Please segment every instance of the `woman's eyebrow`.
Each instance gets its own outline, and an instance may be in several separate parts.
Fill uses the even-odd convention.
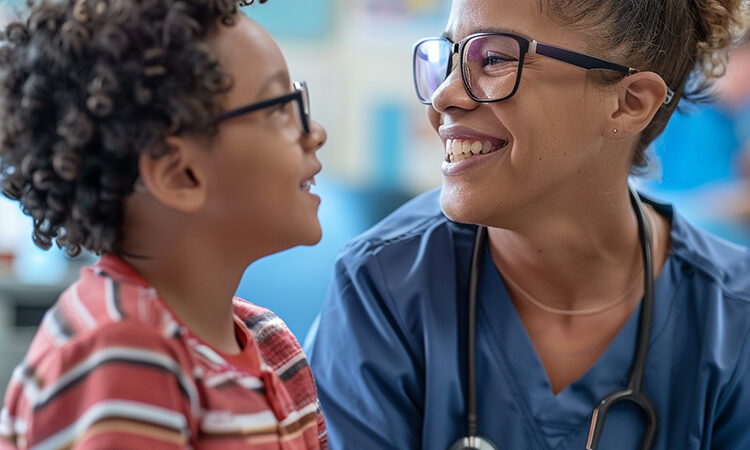
[[[532,40],[527,34],[517,29],[507,27],[499,26],[491,26],[489,27],[484,27],[475,29],[466,35],[467,36],[478,33],[507,33],[516,35],[524,38],[530,41]],[[441,37],[448,39],[452,42],[456,42],[452,37],[452,33],[446,30],[442,33]]]

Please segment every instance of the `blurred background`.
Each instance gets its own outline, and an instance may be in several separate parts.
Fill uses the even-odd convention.
[[[323,198],[319,214],[325,236],[315,247],[300,247],[256,261],[246,272],[236,295],[277,312],[302,343],[322,304],[338,250],[348,241],[412,197],[440,185],[441,144],[426,121],[424,107],[414,98],[411,67],[412,44],[421,37],[441,34],[448,14],[449,0],[272,0],[245,8],[246,13],[268,29],[284,50],[293,78],[309,82],[312,116],[327,128],[329,141],[318,154],[324,166],[314,190]],[[750,47],[745,40],[733,53],[730,70],[716,102],[699,108],[686,105],[651,149],[660,162],[648,176],[633,179],[645,193],[672,203],[693,222],[735,242],[750,246],[750,146]],[[20,362],[43,314],[60,293],[75,278],[81,266],[96,260],[88,254],[70,261],[60,250],[41,251],[31,243],[31,220],[20,213],[16,205],[0,195],[0,399],[14,366]],[[0,0],[0,23],[6,22],[23,2],[19,0]]]

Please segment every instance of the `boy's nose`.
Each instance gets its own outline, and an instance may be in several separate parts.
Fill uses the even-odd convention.
[[[310,128],[310,132],[303,137],[303,144],[306,149],[312,151],[317,151],[324,145],[327,140],[327,133],[325,129],[322,125],[315,121],[311,119]]]

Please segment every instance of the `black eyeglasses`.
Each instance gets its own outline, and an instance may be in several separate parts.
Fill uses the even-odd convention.
[[[213,123],[216,124],[236,117],[242,115],[281,104],[285,104],[291,101],[296,101],[298,106],[295,110],[295,117],[301,130],[306,134],[310,133],[309,102],[309,96],[306,82],[293,82],[294,92],[287,94],[230,110],[223,113],[214,119]]]
[[[459,56],[461,75],[465,89],[472,99],[478,102],[498,102],[509,98],[515,94],[520,82],[524,59],[526,53],[541,55],[589,70],[594,69],[604,69],[617,71],[629,75],[639,70],[588,55],[542,43],[509,33],[477,33],[468,36],[456,44],[445,37],[425,38],[414,45],[413,61],[414,81],[418,99],[425,104],[431,104],[433,95],[453,70],[455,54]],[[664,104],[669,104],[675,93],[667,85],[667,94]]]

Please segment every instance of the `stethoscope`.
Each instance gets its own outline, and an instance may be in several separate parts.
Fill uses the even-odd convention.
[[[651,448],[658,426],[658,418],[653,406],[642,390],[647,351],[651,328],[654,298],[654,289],[651,236],[639,196],[630,188],[630,199],[637,218],[644,268],[644,297],[639,319],[637,347],[626,389],[611,393],[603,398],[593,411],[586,449],[597,450],[603,430],[607,413],[614,404],[628,401],[636,404],[642,410],[646,423],[641,449],[646,450]],[[465,437],[458,439],[449,450],[497,450],[496,446],[488,439],[477,435],[476,371],[476,296],[482,251],[485,245],[487,232],[486,227],[480,225],[477,230],[473,251],[469,279],[469,291],[467,341],[467,363],[466,422],[467,432]]]

